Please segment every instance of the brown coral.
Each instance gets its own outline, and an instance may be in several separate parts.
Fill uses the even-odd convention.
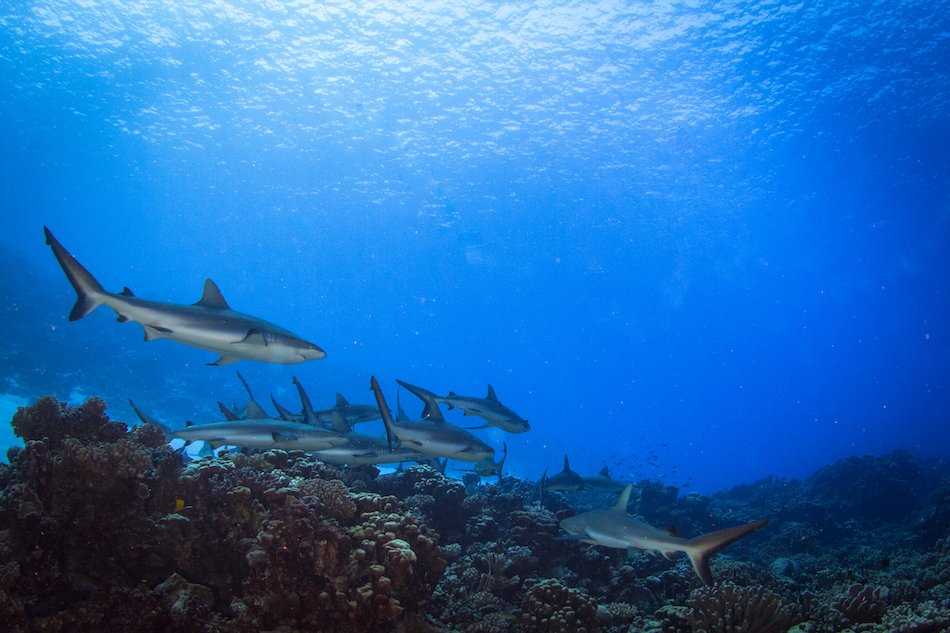
[[[421,613],[445,565],[436,534],[393,497],[350,493],[336,471],[301,453],[274,451],[194,462],[182,468],[181,460],[148,425],[127,433],[123,425],[109,421],[99,400],[74,408],[46,399],[17,413],[16,428],[28,442],[3,471],[4,488],[0,497],[0,614],[6,630],[23,631],[28,627],[50,631],[118,630],[129,631],[212,631],[222,633],[278,629],[353,632],[389,630]]]
[[[527,590],[521,606],[522,614],[519,620],[524,631],[551,633],[591,633],[599,630],[597,618],[597,603],[583,590],[568,588],[557,579],[547,579],[539,582]]]
[[[803,616],[797,606],[783,603],[778,596],[761,588],[749,587],[739,587],[731,583],[726,582],[713,587],[700,588],[692,593],[687,603],[689,607],[688,618],[690,626],[695,633],[784,633],[792,626],[804,620]]]

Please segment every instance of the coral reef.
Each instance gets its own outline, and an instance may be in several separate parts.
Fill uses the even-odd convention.
[[[713,587],[702,588],[693,592],[688,601],[689,610],[686,617],[694,633],[784,633],[791,627],[804,619],[797,605],[784,604],[780,597],[768,591],[753,587],[739,587],[729,582],[725,582]]]
[[[237,631],[290,630],[381,631],[420,619],[444,567],[437,534],[395,497],[351,492],[341,480],[324,478],[335,473],[305,456],[278,451],[194,462],[183,468],[180,459],[148,426],[128,433],[123,425],[107,420],[102,403],[94,400],[74,409],[45,399],[17,414],[13,425],[27,442],[3,471],[0,510],[0,612],[7,630]]]
[[[558,520],[605,502],[603,492],[547,493],[542,500],[535,484],[508,477],[487,485],[472,478],[464,484],[424,465],[380,477],[378,469],[333,467],[299,451],[249,451],[184,463],[155,426],[128,427],[107,417],[101,400],[70,407],[47,398],[17,412],[11,424],[26,446],[9,451],[10,464],[0,464],[0,621],[12,632],[146,631],[227,633],[328,631],[354,633],[375,631],[477,633],[554,631],[686,633],[834,633],[934,632],[950,630],[949,466],[901,453],[843,460],[802,481],[768,479],[710,496],[687,494],[657,482],[637,483],[631,509],[657,525],[674,525],[688,536],[765,516],[772,518],[769,528],[731,546],[713,560],[714,587],[703,587],[684,556],[668,559],[639,551],[611,550],[561,538]],[[872,508],[875,490],[887,492],[888,499]]]

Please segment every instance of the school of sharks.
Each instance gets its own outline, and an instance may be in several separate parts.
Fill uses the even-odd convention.
[[[369,378],[375,405],[353,404],[339,392],[332,407],[317,410],[300,380],[292,378],[301,407],[296,412],[270,396],[276,415],[269,414],[256,398],[244,376],[237,374],[249,398],[244,406],[236,409],[218,402],[223,419],[175,424],[153,417],[141,403],[129,402],[143,424],[152,424],[163,430],[168,440],[182,440],[181,451],[200,441],[199,459],[213,455],[215,450],[276,449],[307,451],[328,464],[354,466],[415,462],[433,465],[444,472],[448,459],[469,462],[477,475],[501,477],[508,451],[505,443],[501,459],[495,462],[495,449],[471,431],[493,427],[509,433],[525,433],[531,429],[529,422],[501,401],[490,384],[484,397],[460,395],[450,390],[445,396],[399,379],[396,384],[422,402],[422,411],[415,420],[405,412],[398,398],[395,417],[376,376]],[[190,306],[140,298],[127,286],[117,293],[109,292],[44,226],[45,240],[77,295],[68,320],[78,321],[103,305],[114,310],[118,323],[135,322],[143,327],[145,341],[167,339],[219,354],[210,366],[229,365],[244,360],[278,364],[295,364],[326,358],[326,350],[285,328],[233,309],[215,282],[206,278],[201,298]],[[607,548],[645,551],[671,559],[679,551],[687,555],[697,576],[707,585],[715,583],[709,563],[710,557],[738,539],[768,524],[764,519],[690,538],[646,524],[627,513],[632,485],[612,478],[606,468],[588,478],[573,471],[565,454],[562,471],[554,475],[543,474],[539,485],[542,495],[547,491],[605,490],[620,493],[616,503],[610,508],[588,511],[560,520],[564,537]],[[484,421],[466,428],[450,423],[442,413],[441,406]],[[382,419],[386,437],[376,437],[357,432],[357,425]]]

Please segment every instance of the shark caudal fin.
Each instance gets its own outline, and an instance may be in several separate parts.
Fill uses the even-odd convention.
[[[175,431],[171,426],[145,413],[130,399],[128,399],[129,404],[137,416],[143,424],[151,424],[157,426],[167,433],[171,434]]]
[[[271,394],[270,398],[272,403],[277,411],[280,419],[286,421],[294,421],[294,414],[278,402],[276,400],[272,394]]]
[[[319,422],[308,395],[305,390],[302,384],[295,375],[292,380],[297,389],[299,398],[301,402],[303,413],[303,419],[304,423],[314,426],[318,426]]]
[[[370,385],[375,397],[376,402],[382,418],[386,432],[389,451],[393,450],[394,439],[398,439],[395,435],[394,428],[394,424],[391,413],[386,402],[378,381],[375,376],[371,376],[371,385]]]
[[[83,267],[62,245],[53,235],[49,229],[44,226],[46,244],[50,246],[54,255],[77,294],[77,299],[69,315],[69,320],[73,321],[81,319],[102,304],[102,297],[105,293],[104,289],[88,270]]]
[[[763,527],[768,523],[767,519],[705,534],[695,538],[689,539],[683,548],[690,560],[695,571],[705,585],[713,585],[714,581],[710,566],[710,557],[730,544],[750,533]]]

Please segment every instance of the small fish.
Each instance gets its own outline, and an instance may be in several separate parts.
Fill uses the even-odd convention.
[[[220,353],[220,357],[209,365],[226,365],[243,359],[280,364],[294,364],[326,357],[324,350],[288,331],[259,318],[231,310],[218,287],[212,280],[206,278],[202,297],[192,306],[139,299],[128,287],[117,293],[107,292],[93,276],[61,245],[48,228],[44,227],[46,241],[77,294],[77,300],[69,316],[70,321],[81,319],[103,304],[115,310],[119,322],[134,321],[143,325],[146,341],[169,339],[195,347]]]

